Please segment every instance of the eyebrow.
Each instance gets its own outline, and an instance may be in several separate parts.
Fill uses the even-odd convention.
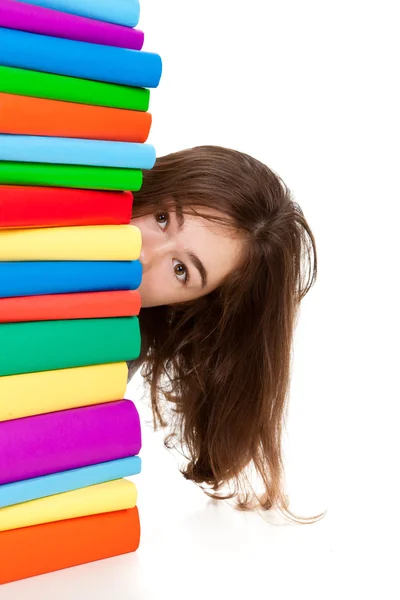
[[[208,281],[207,272],[202,262],[197,255],[189,251],[185,251],[194,267],[198,270],[201,277],[202,283],[202,289],[206,288]],[[185,220],[183,212],[181,207],[177,201],[176,203],[176,215],[178,226],[178,231],[180,232],[184,225]]]

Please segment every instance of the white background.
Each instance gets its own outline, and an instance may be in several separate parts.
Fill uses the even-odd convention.
[[[249,152],[278,172],[294,193],[316,237],[319,262],[319,280],[304,301],[296,334],[289,415],[285,439],[286,481],[293,512],[310,516],[329,509],[324,520],[314,525],[275,525],[273,515],[242,514],[225,503],[213,503],[193,484],[185,481],[179,472],[177,459],[163,448],[162,435],[151,431],[147,401],[141,401],[140,376],[129,387],[129,397],[135,400],[143,418],[143,473],[137,478],[142,525],[142,543],[137,553],[1,587],[0,600],[28,598],[146,600],[176,600],[260,598],[282,599],[379,598],[387,600],[400,598],[400,585],[395,573],[399,563],[398,406],[398,324],[399,138],[399,23],[397,2],[358,0],[312,1],[268,0],[142,0],[141,28],[146,32],[145,50],[158,52],[164,60],[162,84],[152,94],[153,127],[150,140],[159,155],[197,144],[219,144]]]

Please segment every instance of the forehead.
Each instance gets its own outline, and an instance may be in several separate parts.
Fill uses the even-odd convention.
[[[224,214],[215,209],[209,208],[195,208],[191,209],[182,216],[182,213],[178,207],[177,212],[177,216],[178,222],[185,223],[184,229],[190,229],[191,233],[201,236],[207,237],[214,240],[216,244],[226,246],[237,247],[240,243],[238,231],[232,226],[228,226],[226,222],[225,223],[214,219],[224,218]]]
[[[181,242],[186,248],[198,255],[204,264],[209,276],[211,285],[218,284],[232,271],[236,268],[240,260],[242,248],[242,243],[237,232],[227,226],[200,216],[185,213],[185,225],[180,234]],[[208,209],[200,209],[202,214],[212,217],[217,216],[222,216],[218,210]]]

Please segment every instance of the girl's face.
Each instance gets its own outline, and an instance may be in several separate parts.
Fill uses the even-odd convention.
[[[231,272],[239,265],[242,243],[224,227],[197,216],[183,215],[177,206],[173,211],[164,211],[132,219],[131,223],[140,229],[142,236],[142,249],[140,259],[143,269],[143,279],[139,290],[141,294],[143,308],[180,303],[201,297],[216,289]],[[212,216],[222,216],[216,209],[201,209],[203,213]]]

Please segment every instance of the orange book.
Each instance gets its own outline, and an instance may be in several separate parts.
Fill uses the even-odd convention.
[[[140,313],[141,299],[138,290],[127,290],[125,291],[112,291],[28,296],[5,298],[0,298],[0,323],[78,319],[105,318],[115,317],[136,316]]]
[[[131,509],[71,519],[7,531],[0,533],[0,584],[10,583],[14,581],[127,553],[136,551],[140,542],[140,521],[137,507]]]
[[[152,119],[150,113],[146,112],[79,104],[68,102],[22,96],[4,93],[0,93],[0,133],[32,135],[132,142],[143,143],[147,140],[150,130]]]

